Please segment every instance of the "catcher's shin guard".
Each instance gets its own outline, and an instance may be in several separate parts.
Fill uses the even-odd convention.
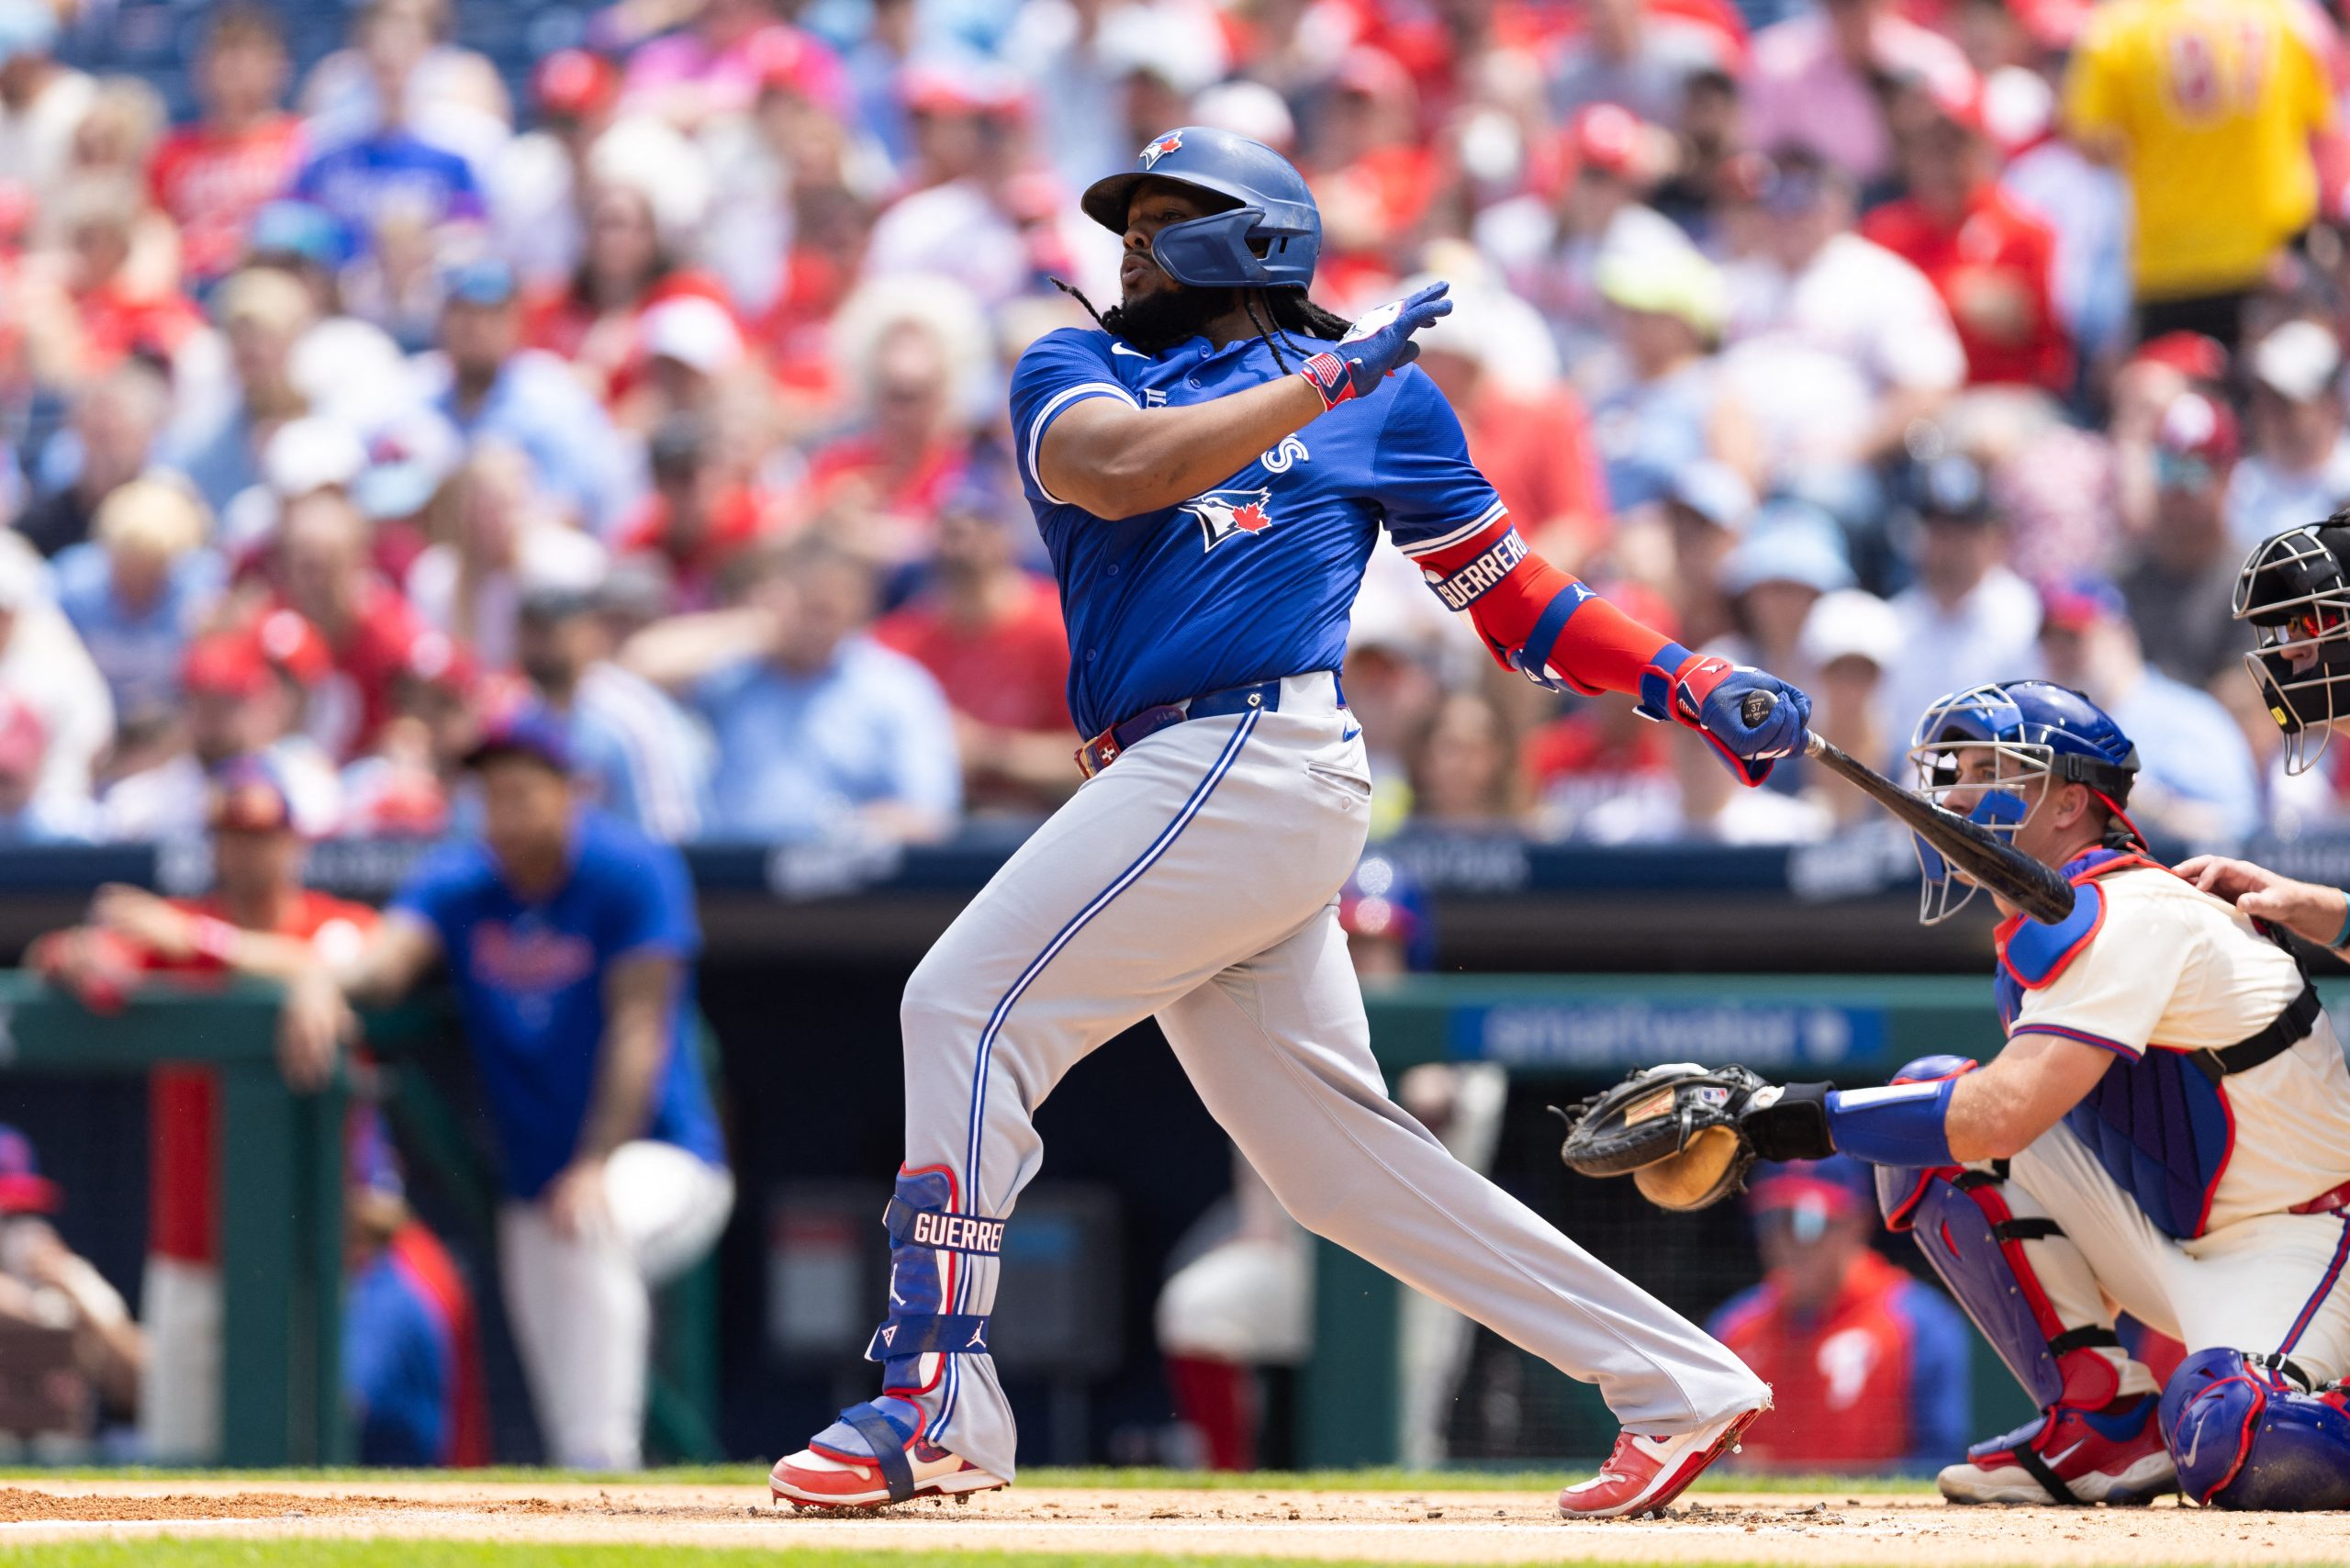
[[[2312,1392],[2308,1377],[2286,1357],[2214,1349],[2190,1354],[2165,1387],[2160,1405],[2161,1429],[2177,1466],[2179,1487],[2197,1503],[2235,1509],[2314,1510],[2350,1507],[2350,1398],[2339,1383]]]
[[[2100,1408],[2122,1393],[2126,1358],[2111,1324],[2101,1317],[2102,1305],[2085,1260],[2051,1218],[2019,1215],[2010,1208],[2009,1183],[1993,1172],[1964,1170],[1907,1170],[1879,1168],[1879,1194],[1889,1227],[1910,1232],[1931,1268],[2038,1406]],[[2050,1289],[2052,1282],[2067,1300],[2061,1307]]]

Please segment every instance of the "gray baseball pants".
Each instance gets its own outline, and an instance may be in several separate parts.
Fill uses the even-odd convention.
[[[1154,1015],[1207,1108],[1298,1221],[1601,1392],[1624,1426],[1655,1437],[1687,1430],[1762,1400],[1765,1387],[1727,1348],[1567,1238],[1531,1210],[1459,1161],[1386,1095],[1335,902],[1365,843],[1371,788],[1362,738],[1326,671],[1283,680],[1277,707],[1181,723],[1141,741],[1086,785],[1008,861],[917,966],[901,1004],[907,1099],[907,1170],[948,1172],[959,1212],[1001,1220],[1043,1163],[1033,1112],[1076,1061],[1134,1024]],[[1015,1425],[989,1355],[933,1352],[921,1360],[927,1437],[1006,1480],[1014,1474]],[[940,1252],[947,1313],[976,1318],[991,1310],[999,1260],[994,1256]]]

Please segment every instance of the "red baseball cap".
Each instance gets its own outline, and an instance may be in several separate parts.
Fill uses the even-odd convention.
[[[2087,26],[2095,0],[2009,0],[2009,8],[2033,42],[2045,50],[2058,52],[2070,50]]]
[[[305,618],[289,609],[269,611],[253,622],[199,636],[190,645],[183,660],[182,679],[186,689],[242,697],[260,695],[274,670],[308,688],[324,678],[331,668],[331,655],[321,637]]]
[[[2155,441],[2158,455],[2199,459],[2209,465],[2222,465],[2233,463],[2241,452],[2237,418],[2225,403],[2192,390],[2176,398],[2165,411],[2156,431]]]
[[[245,631],[232,630],[206,634],[192,642],[183,660],[182,679],[186,689],[240,697],[255,696],[264,689],[271,670],[255,639]]]
[[[1930,73],[1922,83],[1923,95],[1945,120],[1977,137],[1986,133],[1984,106],[1984,83],[1972,68]]]
[[[1758,1214],[1797,1205],[1808,1200],[1817,1203],[1829,1214],[1859,1213],[1874,1203],[1874,1176],[1870,1167],[1840,1153],[1819,1160],[1787,1161],[1760,1166],[1748,1187],[1750,1210]]]
[[[28,1138],[15,1126],[0,1123],[0,1214],[54,1213],[62,1204],[62,1193],[56,1182],[39,1174],[36,1155]]]
[[[837,54],[798,28],[778,25],[761,28],[744,44],[744,56],[763,91],[787,92],[809,100],[836,115],[846,112],[848,93],[845,71]]]
[[[574,48],[556,50],[542,59],[531,73],[530,89],[532,98],[544,115],[571,118],[585,118],[609,108],[619,97],[622,80],[618,68],[606,59],[587,50]]]
[[[1640,119],[1629,110],[1612,102],[1586,105],[1573,115],[1567,128],[1567,149],[1576,168],[1590,168],[1618,176],[1628,173],[1637,162],[1643,132]]]
[[[2163,364],[2194,380],[2214,382],[2224,380],[2229,369],[2229,352],[2217,341],[2206,335],[2188,330],[2177,330],[2153,338],[2141,344],[2131,358],[2131,364],[2146,363]]]
[[[2127,622],[2129,613],[2126,600],[2111,579],[2084,572],[2042,586],[2043,630],[2078,632],[2098,625]]]

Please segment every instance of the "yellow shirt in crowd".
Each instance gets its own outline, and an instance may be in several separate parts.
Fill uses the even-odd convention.
[[[2118,147],[2136,206],[2136,287],[2141,297],[2159,299],[2232,290],[2255,283],[2276,248],[2311,221],[2318,198],[2309,138],[2329,123],[2331,109],[2325,66],[2294,0],[2109,0],[2096,9],[2074,58],[2065,87],[2067,118],[2074,135],[2087,144]]]

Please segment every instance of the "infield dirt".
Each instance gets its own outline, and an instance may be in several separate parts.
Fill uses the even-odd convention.
[[[0,1488],[0,1548],[39,1541],[150,1534],[276,1537],[430,1537],[492,1540],[1075,1553],[1241,1554],[1411,1562],[1746,1561],[1813,1565],[1900,1563],[1906,1568],[1993,1564],[2350,1562],[2350,1514],[2232,1515],[2166,1505],[2138,1510],[1964,1510],[1919,1496],[1711,1495],[1683,1502],[1662,1519],[1561,1523],[1548,1495],[1470,1492],[1380,1493],[1021,1488],[956,1502],[926,1501],[878,1515],[799,1514],[770,1505],[762,1489],[684,1485],[472,1484],[463,1481],[254,1484],[175,1480],[18,1483]]]

